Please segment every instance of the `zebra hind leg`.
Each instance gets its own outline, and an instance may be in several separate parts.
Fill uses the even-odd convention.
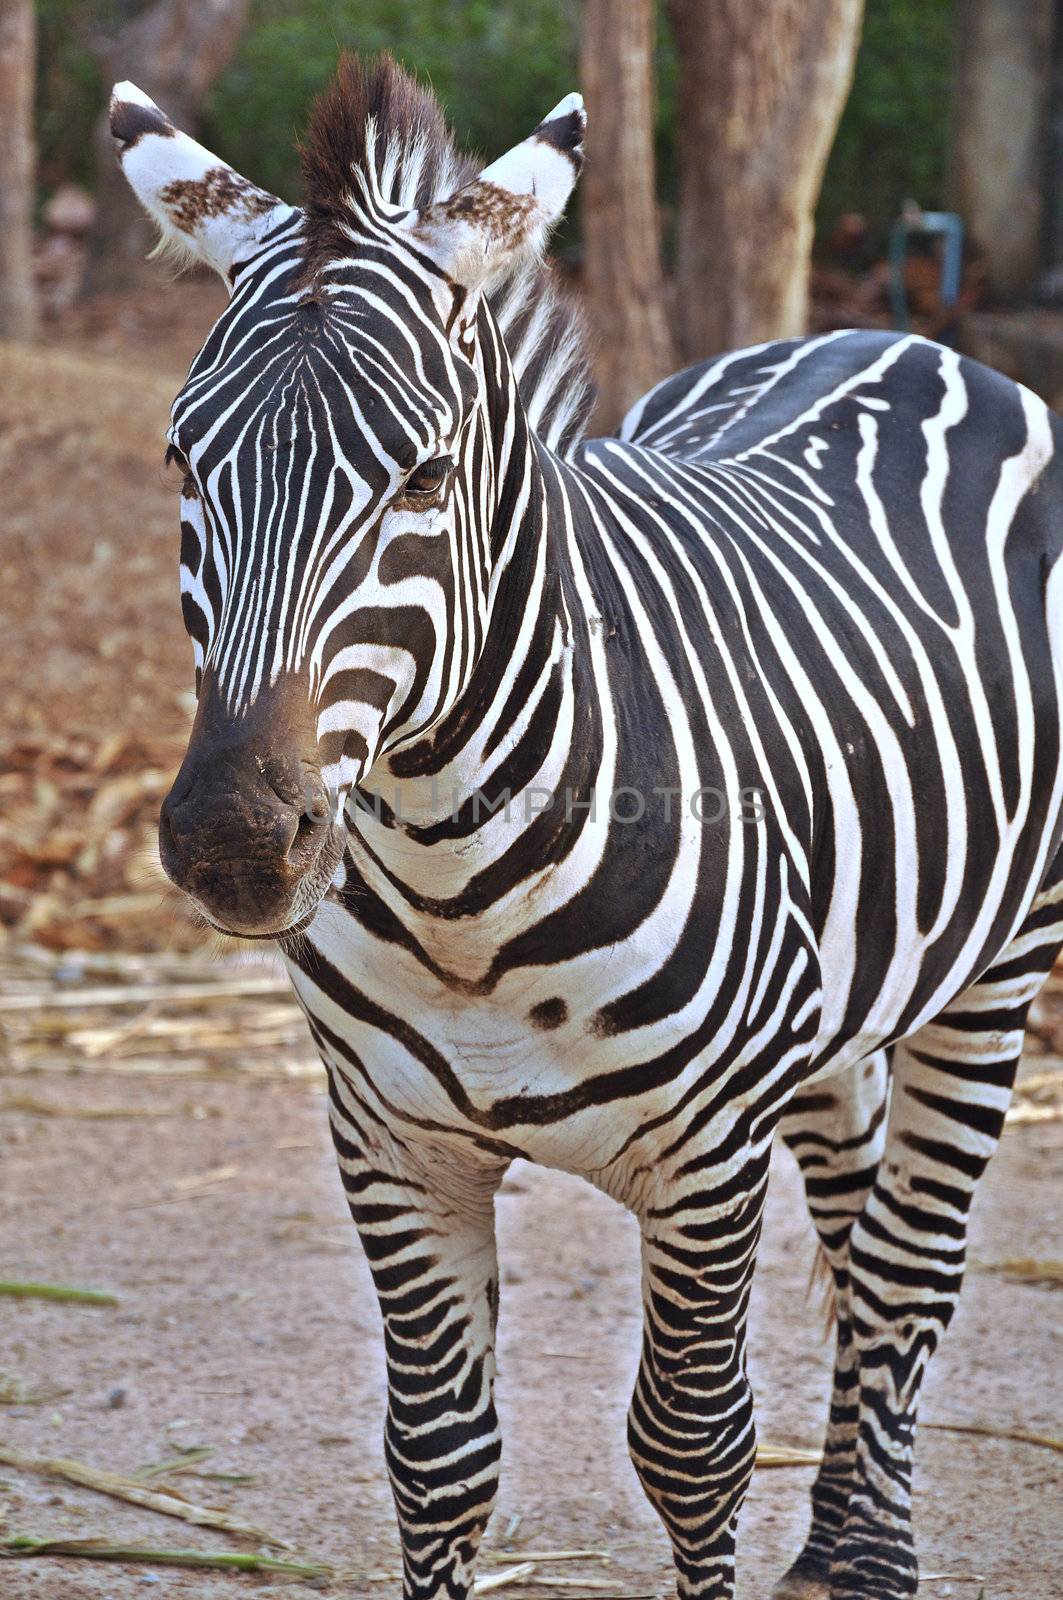
[[[846,1518],[830,1558],[830,1600],[911,1600],[919,1581],[910,1518],[914,1434],[919,1391],[926,1367],[956,1308],[964,1269],[968,1213],[976,1184],[999,1141],[1021,1051],[1028,1008],[1063,945],[1063,882],[1057,882],[1037,899],[1023,927],[992,969],[914,1035],[893,1047],[892,1088],[885,1149],[868,1203],[851,1231],[849,1251],[850,1303],[859,1378],[859,1421]]]
[[[857,1366],[849,1294],[849,1237],[873,1186],[885,1139],[889,1073],[886,1051],[879,1051],[845,1072],[813,1084],[795,1095],[780,1123],[780,1131],[802,1171],[809,1208],[832,1277],[836,1328],[835,1366],[823,1461],[811,1492],[812,1524],[802,1552],[773,1592],[773,1600],[824,1600],[828,1594],[831,1557],[847,1513],[859,1418]]]

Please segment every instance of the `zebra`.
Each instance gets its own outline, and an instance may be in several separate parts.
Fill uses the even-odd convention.
[[[231,294],[173,406],[168,456],[182,474],[180,589],[199,697],[186,755],[159,819],[164,870],[221,932],[276,943],[327,1071],[337,1165],[382,1308],[388,1387],[384,1446],[402,1546],[404,1600],[466,1600],[498,1481],[501,1444],[494,1395],[498,1279],[493,1197],[515,1157],[581,1175],[632,1211],[641,1226],[645,1331],[627,1431],[635,1471],[672,1540],[679,1600],[730,1600],[737,1520],[756,1455],[745,1325],[774,1133],[796,1153],[836,1294],[836,1372],[807,1543],[774,1592],[778,1600],[910,1598],[918,1580],[909,1506],[919,1387],[961,1291],[969,1203],[1002,1130],[1030,1003],[1063,945],[1061,424],[1032,393],[970,360],[911,334],[850,330],[727,353],[658,383],[608,438],[585,439],[591,397],[579,321],[542,257],[583,162],[583,102],[567,96],[526,140],[483,169],[458,153],[434,98],[390,59],[344,59],[313,111],[302,153],[305,205],[287,206],[192,141],[132,84],[115,87],[110,122],[123,171],[170,249],[218,270]]]

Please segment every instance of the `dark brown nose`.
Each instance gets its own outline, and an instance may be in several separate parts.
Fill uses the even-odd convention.
[[[159,839],[162,864],[169,878],[196,901],[212,921],[232,932],[247,935],[274,933],[290,925],[298,909],[300,890],[318,865],[331,830],[329,797],[318,771],[298,757],[269,755],[249,744],[222,747],[194,740],[160,815]]]

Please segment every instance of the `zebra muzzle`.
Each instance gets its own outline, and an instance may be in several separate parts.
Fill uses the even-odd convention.
[[[168,877],[219,930],[245,937],[275,937],[304,924],[329,885],[342,851],[342,835],[333,822],[333,808],[316,759],[301,756],[291,739],[278,740],[276,727],[265,716],[229,721],[197,716],[186,758],[161,811],[159,829],[160,858]]]

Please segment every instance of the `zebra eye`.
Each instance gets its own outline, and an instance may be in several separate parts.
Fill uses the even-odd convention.
[[[419,464],[407,477],[402,490],[403,497],[413,502],[425,502],[435,497],[454,465],[453,457],[447,455],[442,455]]]
[[[190,465],[184,454],[174,445],[170,444],[167,448],[164,461],[165,467],[172,467],[182,475],[184,482],[184,487],[186,491],[192,483],[192,474]]]

